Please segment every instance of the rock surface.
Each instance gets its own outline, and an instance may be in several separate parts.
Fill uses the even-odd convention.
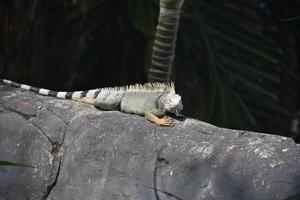
[[[160,127],[146,121],[143,117],[117,112],[102,112],[91,106],[67,100],[59,100],[54,98],[46,97],[8,87],[2,84],[0,88],[0,160],[7,160],[35,165],[37,168],[0,167],[0,200],[42,199],[55,200],[140,200],[144,199],[169,200],[212,200],[216,199],[241,200],[267,199],[280,200],[299,192],[300,182],[300,145],[295,144],[291,139],[283,137],[265,134],[219,128],[193,119],[187,119],[181,122],[177,120],[174,127]]]

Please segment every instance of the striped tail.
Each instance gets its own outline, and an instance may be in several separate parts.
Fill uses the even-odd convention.
[[[78,98],[85,97],[91,98],[93,99],[97,97],[101,90],[99,87],[99,89],[95,89],[83,91],[65,92],[67,91],[54,91],[42,88],[33,87],[28,85],[22,84],[8,80],[4,79],[0,79],[0,83],[2,82],[9,85],[14,87],[23,89],[29,91],[39,94],[47,96],[51,96],[56,98],[65,99],[69,99],[78,100]]]

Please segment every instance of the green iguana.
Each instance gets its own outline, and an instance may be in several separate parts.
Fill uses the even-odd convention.
[[[91,104],[100,109],[105,110],[117,110],[125,113],[129,113],[144,116],[149,121],[162,126],[169,126],[173,124],[173,120],[166,116],[167,112],[173,113],[179,116],[179,113],[183,108],[181,96],[175,93],[174,83],[147,83],[142,85],[140,84],[118,87],[113,87],[101,88],[84,91],[67,92],[57,91],[53,91],[46,89],[38,88],[4,79],[0,79],[0,82],[2,82],[15,87],[30,91],[43,95],[64,99],[70,99],[81,102]]]

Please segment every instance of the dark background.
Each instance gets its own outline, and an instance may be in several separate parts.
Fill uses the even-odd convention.
[[[236,129],[251,130],[289,136],[295,138],[299,137],[299,128],[293,128],[299,118],[300,110],[300,69],[299,65],[300,49],[300,1],[276,0],[271,1],[257,0],[186,0],[183,7],[177,41],[176,54],[172,79],[176,84],[177,92],[183,97],[184,114],[219,126]],[[78,90],[146,82],[147,72],[150,62],[151,50],[159,8],[157,0],[32,0],[0,0],[0,77],[35,86],[56,90]]]

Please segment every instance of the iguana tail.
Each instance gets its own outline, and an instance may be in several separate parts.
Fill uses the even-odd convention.
[[[67,91],[55,91],[47,89],[34,87],[24,84],[22,84],[5,79],[0,79],[0,83],[2,82],[9,85],[14,87],[19,88],[36,93],[47,96],[51,96],[56,98],[65,99],[71,99],[76,100],[79,98],[86,97],[94,99],[98,96],[101,90],[101,88],[83,91],[65,92]]]

